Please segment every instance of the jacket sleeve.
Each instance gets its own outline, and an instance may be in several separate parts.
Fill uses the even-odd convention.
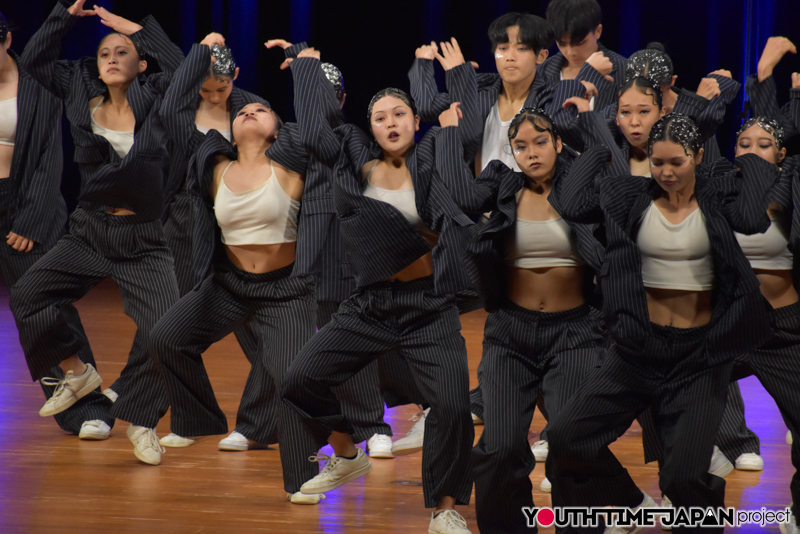
[[[452,102],[451,96],[447,93],[439,93],[434,74],[434,60],[415,58],[414,62],[408,73],[411,94],[416,104],[418,113],[423,121],[430,122],[436,122],[440,113],[446,110]],[[471,70],[471,64],[466,63]]]
[[[727,77],[719,75],[712,75],[711,78],[717,80],[719,84],[721,93],[720,96],[711,99],[706,107],[694,119],[704,141],[710,139],[715,136],[718,128],[724,121],[727,111],[727,107],[737,96],[742,85],[737,81]]]
[[[465,212],[470,213],[483,213],[494,209],[497,188],[494,178],[497,174],[494,170],[494,164],[498,163],[504,168],[503,162],[495,161],[487,166],[478,179],[475,178],[468,164],[464,162],[463,150],[457,129],[461,126],[452,126],[441,129],[437,134],[435,162],[437,173],[448,189],[457,206]]]
[[[161,69],[160,73],[148,75],[148,84],[155,86],[162,93],[167,91],[173,75],[185,58],[178,45],[173,44],[153,16],[147,16],[140,23],[142,29],[134,33],[130,37],[139,52],[156,59]]]
[[[799,134],[798,126],[791,116],[785,115],[779,106],[777,100],[777,92],[774,77],[770,76],[763,81],[759,83],[757,75],[750,75],[746,82],[746,90],[750,100],[751,105],[756,116],[764,116],[778,121],[785,131],[785,138],[793,137]],[[793,89],[793,93],[797,91]]]
[[[726,160],[721,160],[713,166],[711,178],[720,196],[723,214],[734,231],[748,235],[765,232],[771,224],[767,211],[770,200],[770,192],[780,176],[779,168],[754,154],[746,154],[735,158],[734,168]]]
[[[578,113],[578,125],[584,136],[585,147],[589,148],[597,146],[603,146],[609,149],[612,160],[610,174],[615,175],[624,175],[630,172],[627,162],[623,153],[617,144],[608,126],[607,122],[604,118],[601,113],[594,111]]]
[[[79,17],[71,16],[67,10],[62,4],[58,3],[39,30],[32,36],[22,56],[23,65],[40,85],[61,99],[66,99],[68,95],[72,69],[71,62],[58,59],[61,52],[62,42],[71,27],[78,21]]]
[[[303,146],[300,136],[298,124],[294,123],[285,123],[280,130],[278,137],[271,147],[267,149],[266,154],[268,157],[283,166],[302,175],[306,174],[309,161],[308,153]]]
[[[202,142],[204,135],[196,129],[195,122],[197,110],[198,95],[210,66],[211,56],[210,49],[207,45],[194,44],[188,56],[174,74],[172,83],[166,92],[160,111],[160,115],[167,132],[171,139],[185,150],[187,155],[191,155]]]
[[[328,84],[320,67],[320,62],[313,58],[298,58],[290,64],[294,80],[294,102],[301,143],[309,154],[330,168],[335,164],[341,151],[341,140],[333,130],[333,125],[325,115],[324,105],[317,96],[321,84]]]
[[[611,155],[609,148],[602,146],[595,146],[585,151],[572,165],[568,174],[553,184],[553,189],[551,193],[556,195],[558,204],[562,207],[562,217],[573,222],[588,224],[599,223],[603,221],[603,213],[601,208],[599,191],[597,182],[603,171],[603,167]]]

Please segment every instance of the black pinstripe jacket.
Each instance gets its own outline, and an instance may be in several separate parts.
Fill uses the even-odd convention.
[[[155,20],[148,16],[141,23],[143,29],[130,36],[139,52],[155,58],[164,72],[139,76],[127,89],[126,97],[136,119],[133,148],[122,160],[106,139],[92,132],[89,100],[106,93],[107,88],[100,79],[96,57],[85,57],[76,61],[58,61],[62,40],[79,17],[72,17],[61,4],[57,4],[46,21],[29,42],[30,55],[24,58],[25,66],[39,83],[65,102],[67,116],[71,124],[71,131],[75,145],[75,160],[79,167],[81,177],[80,206],[88,210],[105,210],[111,208],[126,208],[149,220],[159,219],[162,210],[163,186],[169,163],[166,134],[158,114],[162,99],[173,73],[183,59],[180,49],[171,43]]]
[[[9,49],[8,53],[16,60],[19,71],[16,136],[9,177],[14,210],[11,229],[14,233],[33,240],[44,250],[51,248],[64,232],[67,215],[66,206],[60,191],[63,163],[61,136],[61,102],[37,83],[25,68],[27,50],[21,58]]]
[[[777,92],[774,77],[770,76],[760,83],[756,74],[748,77],[746,81],[746,91],[755,115],[768,117],[777,120],[784,129],[786,141],[800,134],[800,89],[790,89],[790,101],[780,107],[777,101]]]
[[[499,74],[476,74],[474,69],[468,62],[446,71],[446,84],[449,92],[439,93],[434,76],[432,60],[416,58],[408,74],[411,84],[411,92],[422,120],[431,121],[438,121],[439,114],[444,111],[454,102],[460,102],[464,118],[460,121],[459,134],[465,147],[464,154],[468,161],[473,160],[481,147],[485,122],[503,87],[503,83]],[[604,80],[600,74],[586,64],[582,69],[578,79],[547,85],[539,74],[535,77],[524,105],[526,107],[541,107],[550,114],[560,132],[566,136],[564,142],[569,142],[574,112],[562,108],[563,101],[571,97],[585,95],[586,90],[580,80],[595,81],[598,77]]]
[[[764,232],[769,225],[767,213],[769,190],[778,178],[777,169],[757,156],[746,155],[736,159],[737,170],[726,160],[717,161],[710,170],[699,168],[695,195],[706,222],[714,266],[713,312],[708,328],[708,346],[712,362],[727,361],[764,343],[769,337],[768,305],[759,290],[759,283],[733,234],[733,230],[747,234]],[[630,176],[627,170],[623,175],[603,175],[602,170],[610,155],[608,147],[598,146],[586,151],[573,165],[567,178],[554,184],[553,193],[561,204],[563,217],[577,222],[605,224],[607,244],[600,276],[606,322],[617,343],[634,351],[647,351],[651,338],[651,328],[641,272],[641,257],[636,241],[642,216],[653,200],[664,193],[655,180]]]
[[[217,130],[210,130],[204,140],[191,157],[187,179],[187,189],[192,199],[193,225],[192,246],[196,290],[208,274],[216,252],[224,254],[220,231],[214,212],[214,200],[210,195],[216,157],[221,155],[233,160],[237,160],[237,151]],[[277,144],[284,146],[270,155],[276,162],[293,171],[305,175],[307,164],[307,158],[300,142],[296,124],[287,123],[281,128],[278,138],[273,147]],[[298,225],[296,249],[300,251],[308,247],[309,237],[302,226]],[[296,262],[291,276],[310,274],[299,268]],[[294,153],[292,158],[282,158],[281,154]]]
[[[480,280],[476,285],[480,288],[486,309],[492,309],[497,301],[506,295],[504,235],[515,223],[517,215],[517,195],[525,186],[527,179],[523,173],[514,171],[498,160],[492,161],[476,179],[469,166],[463,161],[455,127],[447,127],[440,132],[437,147],[438,153],[436,163],[439,174],[443,178],[458,206],[468,214],[479,214],[492,211],[488,221],[473,226],[473,237],[469,252],[475,256],[480,269]],[[591,301],[592,281],[602,264],[603,248],[593,235],[596,225],[589,225],[566,221],[576,236],[579,255],[586,265],[586,295]],[[569,170],[574,155],[568,148],[558,158],[554,182],[562,179]],[[561,214],[561,207],[551,194],[548,200],[557,213]]]
[[[172,82],[164,97],[159,114],[170,139],[170,168],[165,194],[165,209],[163,219],[168,216],[169,205],[179,191],[185,188],[189,159],[205,139],[205,134],[196,129],[195,122],[200,89],[206,78],[211,60],[210,48],[206,45],[194,44],[189,54],[174,74]],[[260,97],[234,86],[230,95],[230,117],[231,127],[236,114],[246,105],[253,103],[260,103],[269,107],[269,103]]]
[[[319,99],[315,97],[318,87],[327,83],[316,59],[298,58],[292,64],[296,87],[295,107],[302,139],[310,154],[322,161],[336,161],[334,169],[333,195],[345,245],[353,268],[357,287],[365,287],[388,278],[432,250],[435,289],[440,294],[456,293],[470,288],[470,281],[463,262],[468,240],[468,227],[473,223],[456,206],[435,168],[435,156],[439,128],[432,128],[405,158],[414,185],[416,206],[421,218],[431,230],[440,235],[433,250],[399,211],[389,204],[364,196],[361,169],[367,162],[381,156],[382,151],[363,131],[352,125],[344,125],[333,128],[325,119]]]
[[[587,81],[594,84],[599,93],[595,101],[595,109],[602,109],[613,103],[620,87],[624,84],[626,76],[626,68],[627,58],[605,47],[602,43],[598,42],[598,51],[603,52],[605,56],[611,60],[613,66],[610,75],[615,81],[610,82],[598,72],[584,63],[576,79],[580,81]],[[564,60],[564,55],[558,52],[545,60],[540,67],[537,75],[541,77],[545,85],[557,84],[561,79],[561,70]]]

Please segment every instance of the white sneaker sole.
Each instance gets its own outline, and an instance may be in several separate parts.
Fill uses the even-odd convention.
[[[178,448],[183,448],[188,447],[194,444],[196,440],[176,435],[172,433],[160,439],[159,442],[163,447]]]
[[[422,451],[423,447],[420,443],[420,445],[416,445],[407,447],[397,447],[393,446],[391,450],[392,453],[395,457],[400,456],[408,455],[417,453]]]
[[[109,438],[109,433],[104,433],[100,431],[86,431],[82,429],[79,434],[78,438],[82,440],[93,441],[100,441],[105,440]]]
[[[319,494],[331,491],[355,479],[365,475],[371,471],[373,466],[369,462],[368,464],[357,470],[347,475],[335,482],[320,486],[316,486],[312,488],[305,485],[302,486],[300,492],[307,495]]]
[[[369,450],[368,452],[370,458],[383,459],[393,459],[394,457],[391,450],[385,451],[376,450],[376,451]]]
[[[292,504],[303,505],[317,505],[321,500],[325,498],[325,495],[321,494],[316,494],[306,495],[299,492],[295,494],[287,494],[287,498]]]
[[[724,478],[730,474],[734,469],[734,465],[729,462],[724,465],[718,468],[714,472],[710,472],[710,474],[715,475],[719,477]]]
[[[50,407],[50,409],[45,409],[48,408],[47,404],[40,409],[39,415],[43,417],[47,417],[61,413],[65,411],[75,404],[79,400],[91,392],[98,387],[99,387],[102,382],[102,378],[95,372],[93,379],[85,384],[83,388],[79,390],[64,404],[57,408]]]

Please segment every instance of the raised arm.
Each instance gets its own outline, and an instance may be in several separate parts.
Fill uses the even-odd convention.
[[[599,223],[603,221],[603,214],[600,204],[600,198],[597,182],[603,172],[603,168],[611,155],[609,148],[604,146],[596,146],[587,150],[574,162],[567,175],[554,182],[551,194],[556,195],[557,202],[562,208],[562,216],[566,219],[574,222],[588,224]]]
[[[52,11],[41,27],[31,38],[22,56],[22,64],[30,73],[37,82],[60,99],[64,99],[68,96],[71,74],[71,62],[59,60],[63,40],[72,26],[82,17],[95,15],[94,10],[82,10],[85,0],[79,0],[68,9],[60,3],[56,4]]]
[[[735,159],[734,168],[725,160],[718,161],[711,170],[711,180],[720,194],[723,213],[733,230],[745,234],[764,233],[771,223],[767,212],[770,200],[770,192],[780,176],[780,169],[775,165],[754,154],[745,154]]]
[[[461,210],[467,213],[479,214],[495,209],[498,180],[501,174],[495,164],[510,172],[508,168],[499,161],[493,161],[481,174],[479,178],[475,179],[470,167],[465,161],[459,133],[461,114],[458,103],[454,103],[444,112],[440,115],[439,120],[442,128],[437,134],[435,160],[436,169],[439,176],[448,188],[453,199]]]
[[[615,175],[628,175],[630,171],[622,151],[616,143],[606,121],[601,112],[588,110],[588,104],[585,99],[572,98],[565,102],[564,106],[574,105],[578,107],[579,112],[576,119],[577,129],[582,132],[584,139],[584,145],[586,149],[597,146],[603,146],[609,149],[611,156],[611,163],[608,174]]]
[[[418,48],[415,53],[415,59],[408,73],[411,94],[415,101],[420,118],[424,121],[433,122],[437,120],[440,113],[446,110],[452,102],[450,94],[439,92],[434,75],[434,60],[436,59],[437,47],[436,43],[432,41],[430,45],[424,45]]]
[[[773,70],[786,54],[797,54],[796,46],[788,39],[784,37],[770,37],[767,42],[759,60],[757,68],[757,74],[749,77],[746,82],[746,89],[755,115],[772,118],[778,121],[784,129],[787,138],[800,134],[799,127],[792,119],[791,115],[787,116],[781,109],[777,101],[776,85],[773,76]]]

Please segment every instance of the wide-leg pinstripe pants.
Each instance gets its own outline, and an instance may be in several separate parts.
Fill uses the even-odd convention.
[[[587,375],[579,390],[556,417],[551,419],[549,433],[550,451],[547,462],[547,472],[552,484],[553,506],[636,506],[642,502],[642,493],[607,446],[625,432],[636,417],[648,406],[653,406],[654,416],[662,421],[659,429],[665,449],[665,457],[660,474],[661,491],[670,497],[676,507],[724,507],[725,480],[708,473],[708,465],[724,408],[733,362],[709,365],[706,335],[707,327],[679,329],[650,324],[654,334],[645,340],[646,348],[637,352],[613,344],[601,366]],[[686,530],[675,528],[676,534]]]
[[[736,361],[733,376],[736,380],[754,374],[774,400],[780,410],[786,424],[794,436],[791,452],[792,463],[796,470],[790,484],[795,521],[800,515],[800,476],[797,471],[800,467],[800,403],[800,392],[798,392],[797,381],[800,374],[800,302],[791,305],[771,310],[770,318],[773,336],[765,345]]]
[[[243,352],[251,365],[251,372],[242,395],[237,413],[236,430],[247,438],[260,443],[277,443],[277,403],[281,402],[277,389],[263,366],[255,363],[261,360],[260,352],[261,342],[257,325],[251,321],[235,328],[233,332]],[[181,298],[194,288],[194,270],[192,240],[193,223],[192,214],[192,205],[189,194],[185,191],[180,191],[175,197],[169,208],[168,217],[164,224],[164,233],[175,262],[175,271]]]
[[[54,416],[55,420],[63,430],[74,434],[78,434],[84,421],[101,420],[113,428],[115,420],[110,414],[111,402],[99,388],[81,399],[69,409]],[[11,295],[14,284],[47,252],[40,243],[35,243],[31,251],[26,253],[17,251],[4,243],[0,243],[0,271]],[[9,179],[2,179],[0,183],[0,234],[6,237],[13,227],[14,201],[11,197]],[[78,335],[86,338],[77,311],[73,305],[69,304],[62,307],[68,322]],[[88,340],[76,355],[85,363],[89,363],[97,367]],[[60,367],[56,366],[47,372],[49,377],[63,378],[64,374]],[[55,386],[48,386],[40,383],[46,398],[50,398],[55,390]]]
[[[88,343],[82,331],[75,328],[65,310],[107,276],[111,276],[119,286],[125,312],[138,326],[134,347],[146,347],[146,340],[153,325],[178,298],[172,257],[165,243],[160,221],[144,221],[138,215],[119,216],[77,208],[70,217],[70,231],[18,281],[11,296],[11,302],[29,369],[34,380],[44,377],[63,360],[86,349]],[[154,362],[146,351],[132,350],[120,380],[126,383],[111,411],[111,416],[135,423],[155,406],[163,414],[168,406],[160,375]]]
[[[484,428],[482,436],[472,451],[472,466],[475,479],[477,520],[480,531],[485,534],[500,533],[529,532],[521,507],[533,507],[532,488],[529,476],[536,463],[527,440],[534,409],[541,391],[549,414],[554,418],[577,389],[585,374],[600,363],[604,350],[604,336],[601,324],[586,305],[568,311],[545,313],[529,310],[509,302],[487,316],[483,343],[484,347],[479,376],[484,404]]]
[[[202,360],[202,352],[248,320],[254,320],[260,331],[263,358],[253,364],[248,382],[257,377],[273,381],[279,387],[292,360],[315,331],[316,305],[314,298],[314,280],[312,276],[290,277],[293,265],[263,274],[248,273],[237,268],[226,258],[217,259],[214,273],[205,279],[200,288],[185,295],[162,317],[151,333],[151,352],[161,365],[171,406],[171,430],[180,436],[196,436],[226,433],[227,427],[226,416],[219,407]],[[298,414],[280,401],[277,405],[277,440],[280,444],[285,490],[290,493],[298,492],[301,485],[318,473],[318,465],[308,461],[308,456],[316,453],[317,447],[309,434],[305,430]]]
[[[383,353],[392,350],[399,351],[412,368],[415,382],[432,406],[426,421],[422,468],[423,488],[426,507],[434,507],[446,496],[454,497],[458,504],[467,504],[471,494],[472,480],[469,457],[474,435],[468,404],[468,387],[469,381],[466,349],[454,296],[435,294],[432,277],[408,282],[382,282],[358,289],[341,306],[330,322],[311,339],[291,365],[281,390],[284,399],[301,414],[309,431],[319,446],[326,443],[331,431],[351,432],[352,428],[341,410],[340,405],[331,388],[343,383]]]

